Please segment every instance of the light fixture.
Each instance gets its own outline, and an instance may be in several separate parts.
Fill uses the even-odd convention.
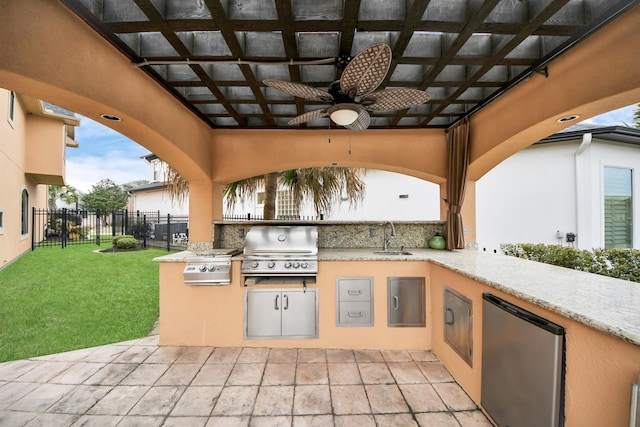
[[[360,113],[358,105],[352,104],[337,104],[330,107],[327,111],[332,121],[339,125],[344,126],[350,125],[355,122],[358,118]]]
[[[104,119],[112,121],[121,121],[121,118],[115,115],[109,114],[103,114],[100,116]]]
[[[576,114],[572,114],[574,115],[570,115],[562,117],[558,119],[557,118],[557,122],[563,123],[566,122],[573,121],[579,118],[580,116]]]

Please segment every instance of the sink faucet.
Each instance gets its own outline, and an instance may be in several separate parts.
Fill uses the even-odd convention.
[[[383,242],[383,251],[387,251],[389,247],[389,245],[391,238],[396,236],[396,231],[394,225],[391,221],[387,221],[383,226],[384,239]],[[391,225],[391,234],[387,236],[387,225]]]

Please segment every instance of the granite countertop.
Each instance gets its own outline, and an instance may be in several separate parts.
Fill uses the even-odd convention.
[[[488,254],[475,251],[431,251],[430,261],[509,294],[634,344],[640,346],[640,283],[626,281],[502,255]]]
[[[320,248],[319,253],[319,261],[365,261],[369,260],[390,261],[429,261],[506,293],[634,344],[640,346],[640,283],[631,282],[525,260],[503,255],[488,254],[472,250],[448,251],[419,248],[405,248],[411,254],[401,255],[375,254],[381,248],[337,249],[328,249]],[[198,254],[187,251],[156,258],[157,262],[184,262],[187,258]],[[230,249],[219,249],[208,251],[212,254],[227,254]],[[391,248],[390,251],[398,251],[400,248]]]

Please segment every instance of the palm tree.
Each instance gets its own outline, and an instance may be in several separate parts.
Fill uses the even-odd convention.
[[[330,212],[337,201],[344,195],[350,202],[350,206],[355,206],[364,199],[366,184],[361,180],[361,176],[365,174],[365,169],[357,168],[322,167],[318,168],[311,168],[295,169],[267,174],[232,183],[225,186],[224,194],[230,209],[240,200],[244,200],[253,195],[264,186],[265,196],[264,210],[263,215],[264,219],[275,219],[275,205],[278,183],[293,193],[294,203],[299,206],[307,197],[312,200],[317,214]]]
[[[57,208],[56,204],[57,200],[61,200],[68,204],[75,202],[77,208],[77,204],[80,196],[78,190],[71,186],[66,186],[48,185],[48,210],[56,210]]]
[[[256,194],[259,190],[264,189],[265,195],[263,214],[263,219],[275,219],[276,213],[276,198],[279,184],[292,192],[295,205],[299,206],[307,197],[313,201],[316,213],[329,213],[337,201],[344,195],[353,207],[364,200],[366,184],[360,179],[367,170],[359,168],[321,167],[322,168],[306,168],[275,172],[238,181],[227,184],[224,189],[224,195],[229,209]],[[182,202],[188,193],[188,182],[177,172],[167,164],[165,169],[164,180],[171,201]]]
[[[638,128],[640,129],[640,103],[638,104],[637,104],[633,114],[633,119],[632,123],[633,127]]]

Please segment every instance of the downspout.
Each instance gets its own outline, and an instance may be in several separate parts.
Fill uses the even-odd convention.
[[[591,179],[591,166],[589,149],[592,141],[592,133],[583,133],[582,141],[575,153],[575,169],[576,191],[576,222],[577,248],[582,249],[592,249],[594,236],[591,229],[593,222],[591,204],[592,195],[590,177]]]

